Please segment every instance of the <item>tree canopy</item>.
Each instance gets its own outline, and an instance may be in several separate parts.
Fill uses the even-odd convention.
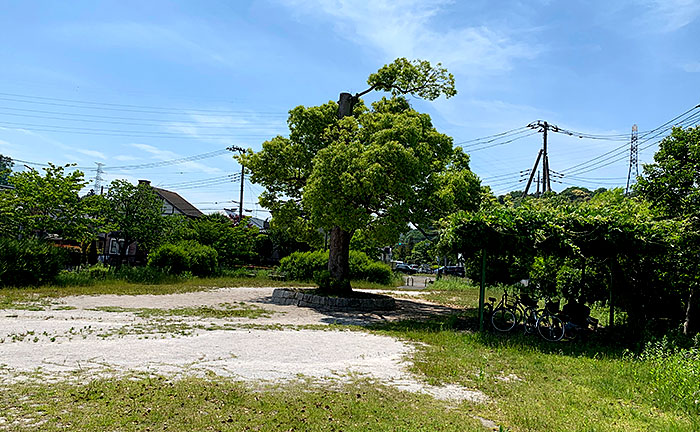
[[[444,94],[449,97],[455,94],[453,77],[439,65],[433,69],[428,62],[399,59],[369,76],[370,89],[390,91],[395,96],[380,99],[368,107],[359,99],[353,102],[350,116],[339,115],[339,104],[332,101],[317,107],[295,107],[289,114],[289,137],[278,136],[263,143],[262,152],[244,154],[240,160],[252,173],[252,181],[263,185],[267,189],[260,197],[261,204],[271,210],[276,221],[297,227],[297,231],[311,237],[319,229],[332,234],[339,232],[348,238],[337,249],[331,239],[331,259],[344,251],[347,267],[347,251],[352,234],[360,230],[380,243],[389,244],[396,242],[400,233],[408,230],[408,223],[422,227],[456,209],[473,209],[478,207],[480,186],[477,178],[469,169],[469,158],[460,148],[454,149],[451,137],[437,132],[428,115],[417,112],[401,94],[408,93],[432,99]]]

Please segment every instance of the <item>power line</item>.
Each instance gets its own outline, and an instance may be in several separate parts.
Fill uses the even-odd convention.
[[[86,109],[147,113],[172,114],[211,113],[220,114],[228,114],[245,113],[245,111],[241,111],[214,109],[209,109],[189,108],[185,109],[154,106],[137,105],[110,103],[46,97],[34,96],[0,92],[0,100],[24,103],[57,106],[61,106]],[[264,115],[287,116],[287,113],[277,112],[259,112],[258,114]],[[52,101],[50,102],[41,102],[43,101]]]
[[[22,110],[14,108],[10,108],[0,107],[0,110],[12,110],[13,112],[0,112],[0,115],[4,115],[17,117],[38,118],[42,119],[97,124],[110,124],[132,126],[167,126],[190,125],[205,129],[262,129],[274,126],[279,126],[280,122],[262,124],[258,122],[255,124],[234,124],[218,122],[194,121],[171,119],[156,119],[110,116],[105,116],[57,112],[53,111],[33,110]],[[15,111],[24,111],[55,114],[51,116],[24,114],[18,113]],[[87,117],[91,119],[79,118],[65,118],[68,117]],[[114,120],[131,120],[129,121],[112,121]],[[96,117],[99,120],[91,120]]]

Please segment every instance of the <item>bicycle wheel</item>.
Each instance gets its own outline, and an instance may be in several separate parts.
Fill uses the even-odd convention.
[[[491,316],[491,322],[493,326],[497,331],[504,332],[508,332],[512,330],[515,326],[517,322],[516,317],[512,310],[504,307],[496,308]]]
[[[525,334],[534,333],[537,329],[537,324],[538,318],[540,314],[538,312],[536,308],[532,307],[526,309],[523,322],[524,326],[524,330]]]
[[[537,330],[541,337],[548,341],[559,341],[563,338],[565,330],[563,321],[556,316],[549,314],[545,314],[537,321]]]

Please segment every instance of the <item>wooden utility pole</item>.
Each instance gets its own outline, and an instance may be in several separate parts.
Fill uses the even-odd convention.
[[[560,130],[556,125],[551,125],[545,121],[538,121],[528,125],[528,127],[543,132],[543,144],[542,148],[538,154],[536,161],[524,192],[523,197],[527,196],[530,187],[539,163],[540,157],[542,160],[542,194],[551,190],[551,180],[548,153],[548,132],[550,129],[555,132]],[[539,183],[539,171],[538,173],[538,185]],[[539,187],[538,189],[538,195],[539,193]]]
[[[239,213],[239,222],[242,221],[243,206],[244,202],[243,203],[244,197],[244,180],[245,168],[241,162],[240,192]],[[237,146],[233,146],[227,147],[227,150],[232,151],[238,151],[241,155],[245,153],[245,149]]]

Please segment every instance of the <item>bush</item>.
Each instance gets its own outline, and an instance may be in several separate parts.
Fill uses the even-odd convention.
[[[148,267],[164,270],[176,274],[189,270],[189,262],[187,253],[183,247],[175,244],[164,244],[151,253],[149,254]]]
[[[313,281],[327,283],[327,279],[331,275],[325,275],[324,271],[327,272],[328,260],[329,255],[328,251],[313,251],[311,252],[295,252],[281,260],[278,271],[287,275],[289,279],[304,281]],[[365,280],[376,283],[383,284],[390,284],[392,280],[392,273],[390,267],[384,264],[372,261],[366,254],[358,251],[350,251],[349,263],[350,273],[350,278],[356,280]]]
[[[202,245],[195,241],[191,240],[175,243],[177,244],[164,244],[149,255],[148,267],[154,269],[159,269],[174,274],[182,274],[186,272],[190,272],[197,276],[204,276],[213,274],[217,269],[218,265],[217,258],[217,252],[211,247]]]
[[[189,266],[188,270],[197,276],[205,276],[210,275],[216,272],[218,266],[217,257],[218,255],[216,250],[211,247],[202,245],[194,241],[189,241],[187,242],[178,243],[178,246],[183,248],[186,252],[188,260]]]
[[[67,253],[62,249],[42,241],[34,239],[15,240],[11,239],[0,239],[0,286],[35,286],[52,282],[64,266],[67,260]]]

